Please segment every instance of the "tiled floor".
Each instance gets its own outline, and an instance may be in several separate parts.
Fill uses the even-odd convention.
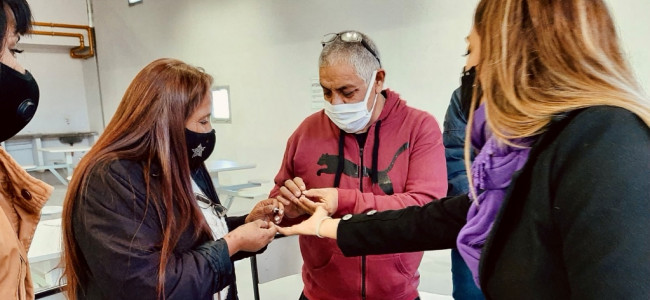
[[[419,288],[422,300],[452,299],[451,294],[450,251],[432,251],[426,252],[420,266],[419,270],[421,277]],[[285,299],[298,299],[303,286],[300,274],[291,275],[270,281],[259,285],[260,299],[268,300]],[[246,259],[235,263],[239,294],[239,298],[243,300],[250,300],[254,299],[250,260]],[[66,186],[62,185],[47,171],[42,173],[32,171],[32,175],[47,182],[55,187],[53,194],[47,205],[62,205],[66,190]],[[257,200],[235,198],[228,215],[234,216],[247,213]],[[261,191],[264,187],[259,189],[262,194],[267,190]]]

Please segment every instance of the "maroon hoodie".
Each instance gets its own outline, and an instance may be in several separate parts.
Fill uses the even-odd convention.
[[[270,194],[271,198],[279,194],[279,189],[288,178],[301,177],[308,188],[334,187],[335,177],[340,173],[340,183],[338,187],[338,210],[333,217],[340,217],[346,214],[364,213],[395,209],[416,205],[420,206],[446,195],[447,185],[445,157],[440,128],[434,117],[427,113],[410,107],[394,91],[384,90],[386,101],[378,121],[370,126],[363,151],[359,146],[354,134],[345,134],[321,110],[306,118],[288,140],[281,168],[275,178],[275,185]],[[417,271],[423,252],[355,257],[344,257],[338,247],[335,240],[306,236],[300,236],[300,246],[304,262],[303,267],[304,295],[311,300],[322,299],[415,299],[418,295],[419,275]],[[344,134],[343,143],[344,162],[339,166],[340,134]]]

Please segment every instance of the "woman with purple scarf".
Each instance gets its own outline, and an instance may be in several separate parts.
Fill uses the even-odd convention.
[[[457,247],[487,299],[650,299],[650,102],[636,81],[620,49],[615,26],[603,0],[480,0],[476,10],[470,39],[470,51],[479,56],[478,64],[465,75],[476,77],[461,89],[470,91],[472,108],[481,103],[476,111],[470,110],[465,150],[466,163],[472,150],[480,150],[468,171],[471,190],[468,195],[440,199],[422,207],[409,207],[399,210],[345,216],[341,219],[332,219],[329,214],[336,209],[339,200],[317,189],[303,191],[299,201],[316,209],[312,217],[300,224],[278,230],[284,234],[313,235],[335,239],[345,255],[352,256],[443,249]]]

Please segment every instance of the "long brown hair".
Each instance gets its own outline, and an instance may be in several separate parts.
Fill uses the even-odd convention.
[[[74,300],[87,284],[89,279],[88,269],[82,254],[76,244],[72,222],[74,207],[83,202],[88,180],[92,172],[102,172],[98,166],[117,159],[135,160],[143,162],[145,175],[149,173],[152,165],[160,165],[161,191],[152,191],[148,176],[144,176],[146,188],[146,202],[145,209],[155,209],[159,216],[163,216],[160,225],[165,238],[162,239],[157,288],[158,298],[164,298],[164,283],[166,263],[177,243],[181,234],[192,224],[195,236],[209,233],[209,229],[203,220],[193,198],[184,129],[186,120],[197,107],[208,92],[212,83],[212,77],[201,70],[174,59],[158,59],[148,65],[138,73],[126,91],[114,116],[96,143],[80,162],[70,183],[65,199],[63,215],[63,243],[64,251],[62,261],[64,269],[63,275],[67,281],[67,298]],[[166,213],[176,211],[183,217],[177,218],[174,213]]]
[[[646,124],[650,125],[650,103],[647,96],[638,84],[621,51],[614,23],[604,2],[599,0],[481,0],[477,7],[474,20],[474,26],[481,42],[477,79],[483,92],[488,126],[497,139],[501,142],[515,146],[513,140],[537,135],[544,132],[554,116],[566,112],[591,106],[604,105],[621,107],[638,115]],[[472,111],[467,125],[465,152],[466,167],[469,171],[469,157]],[[472,107],[479,101],[474,95]]]

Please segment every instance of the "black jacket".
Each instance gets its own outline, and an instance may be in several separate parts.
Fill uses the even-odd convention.
[[[513,180],[483,250],[480,263],[481,289],[489,299],[650,299],[650,129],[638,117],[624,109],[602,106],[577,111],[553,123],[532,148],[527,164],[513,175]],[[338,228],[338,244],[345,255],[379,254],[408,251],[431,250],[454,247],[459,230],[464,224],[470,203],[466,195],[433,202],[423,207],[411,207],[400,210],[377,213],[371,216],[358,215],[341,222]]]
[[[146,205],[143,167],[141,163],[127,160],[117,160],[103,166],[98,165],[93,170],[88,181],[87,192],[75,205],[74,210],[73,226],[76,243],[91,275],[89,284],[79,293],[79,299],[156,299],[157,274],[163,235],[164,213],[158,214],[153,205]],[[231,284],[229,299],[236,299],[235,274],[232,260],[245,257],[247,253],[238,253],[230,258],[225,240],[221,239],[214,241],[207,237],[193,237],[192,228],[188,228],[181,236],[167,265],[165,280],[165,289],[166,299],[212,299],[213,294]],[[154,193],[160,190],[159,172],[154,165],[149,175]],[[227,217],[228,229],[232,230],[244,223],[245,217]]]

